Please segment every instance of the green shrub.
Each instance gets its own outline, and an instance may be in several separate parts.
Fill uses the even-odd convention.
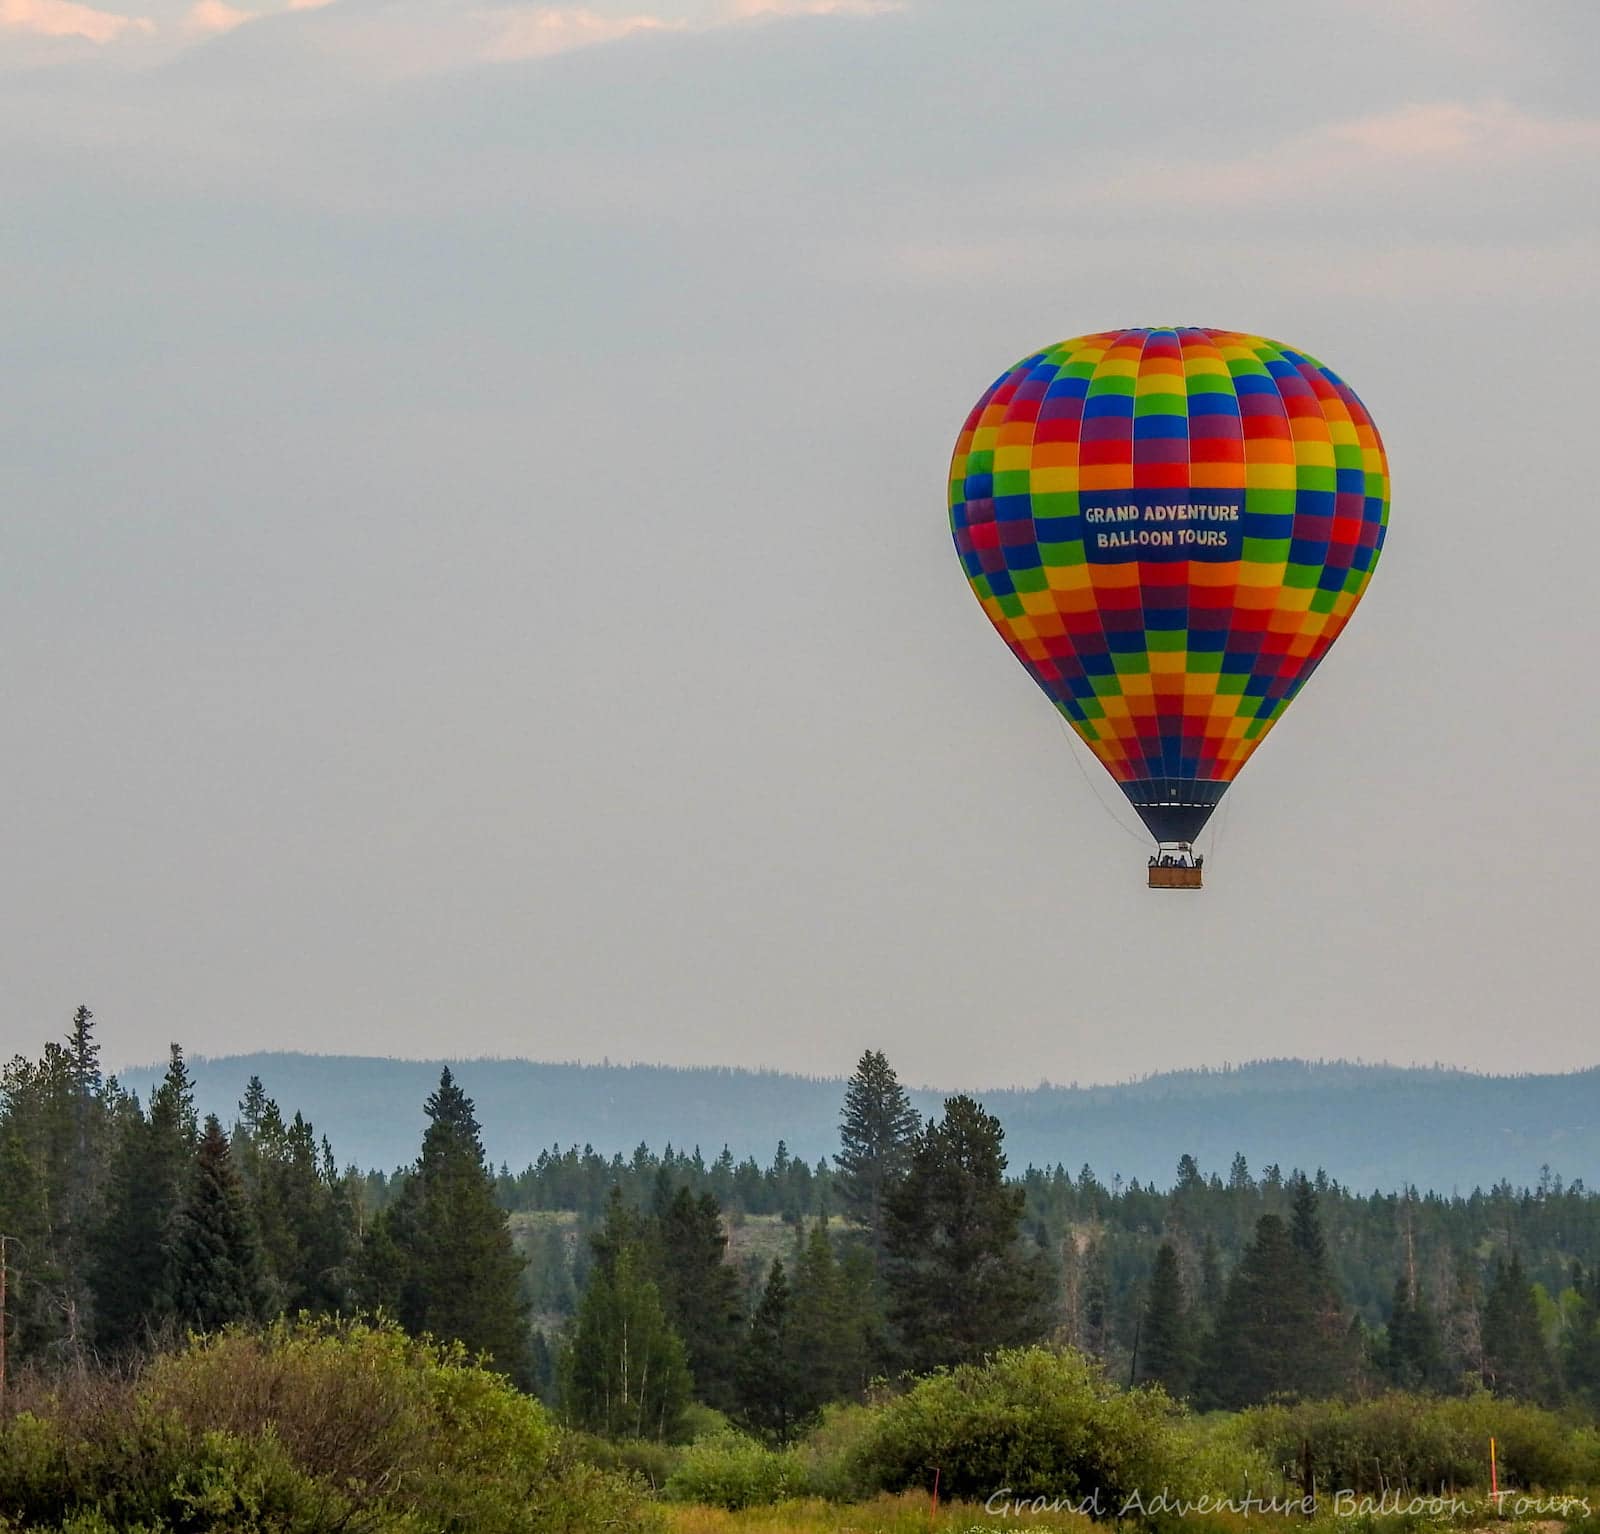
[[[1175,1423],[1176,1441],[1193,1485],[1216,1496],[1242,1501],[1247,1495],[1298,1494],[1298,1478],[1284,1477],[1251,1439],[1238,1415],[1220,1412],[1201,1417],[1185,1416]]]
[[[731,1429],[703,1437],[687,1447],[666,1485],[666,1496],[675,1501],[703,1504],[733,1510],[775,1503],[805,1492],[803,1465],[792,1451],[777,1451]]]
[[[614,1440],[583,1432],[572,1431],[567,1435],[572,1451],[585,1462],[605,1471],[635,1476],[654,1492],[662,1489],[682,1458],[683,1448],[655,1440],[634,1438]]]
[[[135,1382],[101,1381],[97,1390],[66,1389],[0,1428],[0,1517],[48,1528],[101,1515],[113,1528],[259,1534],[317,1534],[334,1527],[356,1534],[420,1534],[424,1531],[471,1530],[475,1534],[568,1534],[608,1526],[642,1530],[660,1526],[637,1478],[586,1462],[539,1404],[467,1359],[460,1348],[415,1341],[388,1323],[301,1320],[259,1330],[231,1329],[154,1360]]]
[[[79,1436],[72,1423],[41,1424],[22,1415],[0,1429],[0,1508],[24,1527],[96,1528],[96,1519],[117,1530],[220,1529],[315,1534],[348,1517],[351,1507],[334,1486],[320,1485],[298,1468],[271,1434],[247,1441],[223,1430],[191,1431],[153,1411],[130,1394],[124,1397],[125,1415],[104,1414]],[[57,1446],[27,1465],[24,1458],[45,1444],[44,1426]]]
[[[1417,1491],[1487,1487],[1489,1479],[1488,1439],[1494,1435],[1503,1486],[1556,1489],[1592,1484],[1600,1477],[1600,1448],[1593,1431],[1573,1427],[1555,1412],[1527,1403],[1504,1400],[1482,1392],[1465,1398],[1441,1398],[1393,1392],[1362,1402],[1320,1401],[1248,1409],[1239,1419],[1247,1440],[1296,1480],[1303,1444],[1308,1444],[1320,1487],[1367,1492],[1387,1488]]]
[[[826,1406],[818,1423],[789,1451],[798,1465],[809,1494],[842,1503],[871,1493],[866,1472],[865,1446],[873,1435],[878,1408],[851,1404]]]
[[[1099,1517],[1114,1518],[1131,1495],[1182,1497],[1201,1489],[1184,1454],[1183,1415],[1160,1390],[1123,1391],[1110,1384],[1097,1364],[1076,1351],[1035,1348],[1002,1351],[986,1362],[932,1374],[877,1410],[856,1452],[861,1481],[888,1491],[930,1487],[937,1469],[944,1494],[981,1501],[1006,1488],[1011,1498],[1070,1501]]]
[[[725,1413],[697,1401],[691,1401],[683,1410],[679,1420],[678,1441],[686,1443],[705,1437],[709,1437],[729,1429],[733,1425]]]

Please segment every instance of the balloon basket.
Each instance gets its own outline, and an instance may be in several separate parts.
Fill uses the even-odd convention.
[[[1203,857],[1195,856],[1189,843],[1163,843],[1158,852],[1148,860],[1148,887],[1152,889],[1201,889],[1203,885]]]
[[[1148,870],[1148,887],[1152,889],[1202,889],[1202,868],[1191,866],[1150,866]]]

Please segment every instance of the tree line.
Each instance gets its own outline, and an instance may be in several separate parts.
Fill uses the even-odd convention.
[[[1183,1158],[1171,1189],[1101,1183],[1088,1168],[1008,1171],[1000,1121],[962,1094],[924,1121],[881,1052],[866,1051],[845,1090],[837,1155],[813,1168],[780,1152],[766,1168],[641,1147],[630,1159],[554,1151],[518,1176],[489,1167],[473,1103],[447,1069],[426,1104],[428,1125],[415,1163],[389,1176],[338,1167],[329,1139],[282,1111],[252,1076],[231,1126],[199,1117],[181,1048],[145,1104],[102,1073],[92,1014],[84,1007],[37,1061],[16,1057],[0,1076],[0,1252],[9,1280],[1,1324],[11,1367],[148,1348],[181,1331],[290,1314],[335,1315],[381,1310],[410,1331],[463,1342],[520,1384],[557,1402],[573,1424],[610,1437],[673,1437],[696,1401],[781,1444],[831,1401],[861,1396],[873,1380],[977,1361],[1001,1348],[1044,1340],[1073,1344],[1130,1382],[1154,1382],[1203,1406],[1239,1407],[1264,1400],[1363,1395],[1385,1384],[1445,1393],[1485,1387],[1510,1396],[1600,1407],[1600,1199],[1550,1176],[1537,1189],[1358,1196],[1325,1176],[1233,1165],[1226,1180]],[[783,1218],[786,1249],[754,1271],[729,1262],[729,1225]],[[514,1237],[512,1212],[575,1211],[577,1223]]]

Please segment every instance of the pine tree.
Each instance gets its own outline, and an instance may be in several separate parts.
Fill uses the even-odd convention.
[[[1302,1173],[1295,1179],[1291,1223],[1291,1239],[1307,1270],[1319,1283],[1327,1278],[1329,1270],[1328,1254],[1321,1223],[1316,1189]]]
[[[1440,1326],[1446,1371],[1454,1387],[1465,1389],[1481,1388],[1486,1378],[1482,1342],[1482,1297],[1476,1260],[1469,1252],[1458,1250],[1441,1260],[1439,1281],[1444,1300],[1441,1307]]]
[[[1242,1152],[1236,1152],[1232,1161],[1228,1183],[1228,1190],[1235,1195],[1249,1194],[1255,1191],[1255,1184],[1250,1174],[1247,1161]]]
[[[267,1303],[266,1279],[258,1236],[244,1189],[232,1165],[229,1144],[215,1116],[208,1116],[195,1156],[188,1193],[176,1216],[166,1250],[168,1281],[173,1313],[180,1324],[209,1332],[228,1323],[261,1318]]]
[[[1488,1384],[1494,1393],[1538,1401],[1552,1400],[1554,1393],[1553,1369],[1540,1324],[1536,1297],[1523,1269],[1519,1255],[1514,1249],[1509,1262],[1497,1261],[1483,1309],[1482,1342]]]
[[[921,1120],[882,1051],[866,1050],[847,1086],[840,1127],[841,1150],[835,1158],[835,1188],[844,1213],[865,1230],[875,1264],[881,1267],[886,1247],[887,1203],[893,1188],[904,1175]]]
[[[668,1323],[657,1286],[651,1278],[643,1223],[615,1196],[609,1202],[605,1229],[592,1238],[595,1258],[560,1369],[562,1409],[572,1424],[612,1437],[673,1437],[692,1388],[683,1342]]]
[[[1037,1340],[1048,1328],[1049,1271],[1039,1250],[1024,1248],[1018,1238],[1025,1191],[1006,1182],[1002,1127],[970,1097],[958,1096],[945,1101],[943,1118],[929,1124],[914,1146],[908,1171],[889,1195],[886,1232],[886,1275],[892,1320],[907,1363],[918,1370],[979,1359],[994,1348]]]
[[[259,1137],[269,1111],[276,1113],[276,1105],[267,1095],[261,1077],[253,1073],[248,1079],[245,1093],[239,1103],[240,1123],[246,1135],[253,1141]]]
[[[808,1410],[860,1391],[867,1371],[867,1346],[870,1328],[869,1294],[838,1261],[825,1225],[818,1220],[807,1234],[800,1232],[790,1311],[790,1327],[798,1355],[806,1361],[806,1378],[802,1395]]]
[[[168,1066],[151,1099],[150,1118],[162,1140],[161,1154],[179,1165],[186,1165],[198,1141],[199,1133],[192,1082],[181,1046],[175,1042],[169,1046]]]
[[[395,1201],[379,1216],[364,1255],[365,1287],[369,1301],[390,1300],[399,1321],[409,1332],[462,1342],[472,1352],[486,1355],[494,1368],[520,1381],[526,1381],[529,1334],[526,1306],[521,1293],[522,1259],[512,1243],[506,1212],[495,1202],[493,1177],[486,1164],[473,1105],[445,1067],[438,1088],[425,1102],[428,1123],[420,1156]]]
[[[1354,1384],[1364,1350],[1358,1330],[1352,1331],[1333,1273],[1320,1216],[1319,1190],[1326,1187],[1326,1177],[1320,1170],[1315,1184],[1302,1175],[1295,1180],[1290,1231],[1292,1244],[1298,1256],[1300,1299],[1309,1309],[1308,1331],[1297,1364],[1299,1393],[1316,1398],[1342,1394]]]
[[[1566,1382],[1570,1390],[1592,1410],[1600,1408],[1600,1279],[1592,1267],[1586,1274],[1580,1265],[1574,1263],[1573,1286],[1577,1301],[1564,1349],[1563,1363]]]
[[[13,1203],[21,1212],[9,1228],[11,1261],[20,1275],[15,1317],[8,1323],[8,1334],[16,1340],[13,1358],[77,1351],[83,1301],[84,1203],[75,1177],[81,1161],[77,1153],[78,1094],[69,1050],[52,1041],[37,1064],[18,1057],[7,1063],[0,1074],[0,1109],[19,1171],[26,1165],[11,1199],[0,1187],[0,1203]]]
[[[782,1261],[774,1258],[760,1299],[751,1320],[738,1368],[739,1417],[749,1430],[782,1447],[805,1419],[806,1363],[793,1338],[790,1319],[791,1295]]]
[[[347,1306],[356,1245],[350,1203],[328,1153],[320,1156],[313,1128],[299,1113],[286,1125],[275,1101],[266,1096],[258,1077],[252,1077],[241,1105],[241,1115],[233,1137],[235,1163],[250,1197],[260,1234],[273,1295],[272,1310],[336,1312]]]
[[[70,1177],[64,1201],[63,1256],[71,1273],[76,1294],[87,1295],[85,1278],[90,1256],[90,1236],[94,1213],[102,1197],[106,1118],[99,1046],[94,1036],[92,1011],[81,1004],[74,1015],[66,1051],[72,1086],[72,1148],[70,1158]]]
[[[1318,1375],[1314,1351],[1320,1346],[1316,1295],[1308,1281],[1302,1252],[1279,1217],[1264,1214],[1228,1283],[1215,1329],[1209,1341],[1199,1394],[1202,1404],[1234,1409],[1271,1400],[1318,1393],[1312,1383]]]
[[[696,1199],[686,1187],[679,1187],[658,1222],[661,1297],[668,1322],[682,1339],[698,1399],[718,1409],[731,1410],[735,1403],[735,1372],[744,1326],[737,1271],[726,1262],[727,1237],[717,1202],[708,1192]]]
[[[1423,1295],[1415,1289],[1411,1275],[1403,1271],[1396,1280],[1385,1338],[1379,1359],[1385,1378],[1397,1388],[1412,1391],[1436,1390],[1444,1386],[1447,1374],[1437,1318]]]
[[[101,1347],[116,1350],[139,1344],[172,1318],[167,1246],[186,1193],[197,1136],[192,1086],[179,1045],[172,1045],[167,1071],[152,1095],[148,1117],[131,1097],[122,1113],[109,1172],[104,1216],[97,1233],[89,1280],[94,1298],[96,1337]]]
[[[1182,1399],[1189,1391],[1195,1363],[1192,1325],[1183,1289],[1177,1250],[1171,1241],[1164,1241],[1158,1248],[1141,1321],[1138,1364],[1140,1380],[1163,1386],[1172,1397]]]
[[[61,1337],[52,1297],[62,1280],[52,1248],[48,1193],[45,1180],[29,1152],[25,1135],[9,1114],[0,1119],[0,1236],[5,1236],[9,1294],[3,1323],[8,1357],[12,1365],[44,1355]]]

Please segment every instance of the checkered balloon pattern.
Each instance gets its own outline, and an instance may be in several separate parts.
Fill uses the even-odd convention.
[[[1237,774],[1319,664],[1361,598],[1385,542],[1390,480],[1383,446],[1370,416],[1348,384],[1307,354],[1257,335],[1181,327],[1112,330],[1065,341],[1026,356],[986,390],[962,428],[950,466],[949,495],[953,538],[973,590],[1012,652],[1122,788],[1158,841],[1191,841]]]

